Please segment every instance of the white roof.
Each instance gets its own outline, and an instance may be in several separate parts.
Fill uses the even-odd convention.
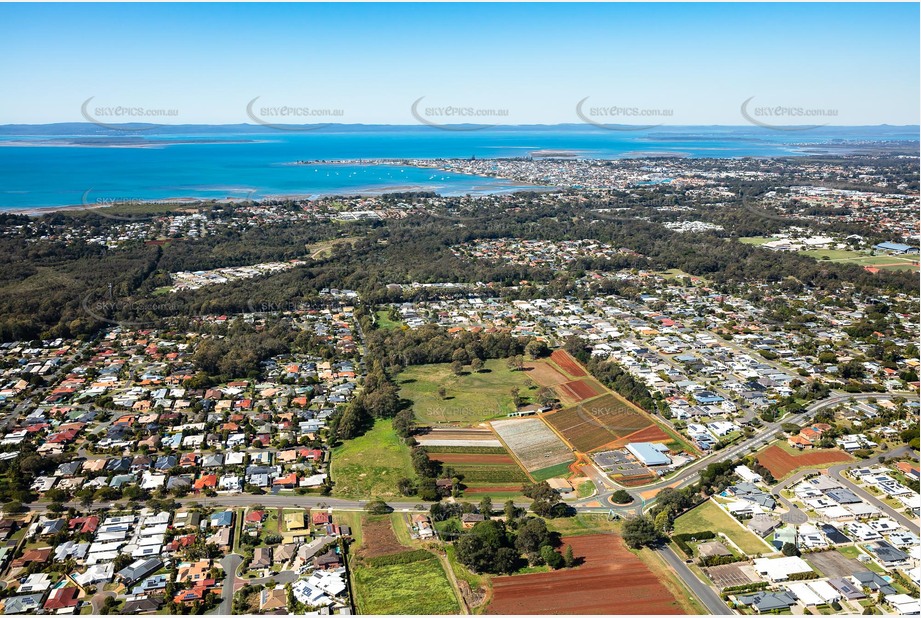
[[[818,605],[824,603],[824,599],[809,587],[806,583],[801,582],[797,582],[788,585],[787,588],[800,602],[807,606],[812,605]]]

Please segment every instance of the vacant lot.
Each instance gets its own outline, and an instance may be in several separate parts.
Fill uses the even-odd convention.
[[[334,484],[334,494],[339,497],[346,497],[366,499],[370,497],[390,498],[398,496],[396,485],[398,480],[403,477],[413,478],[415,474],[412,466],[409,449],[395,433],[389,420],[378,420],[373,427],[364,435],[348,441],[333,451],[331,462],[331,477]]]
[[[675,520],[674,529],[675,534],[692,534],[707,531],[711,531],[724,534],[744,552],[750,556],[769,553],[774,550],[752,533],[741,527],[738,522],[711,500],[698,507],[682,515]]]
[[[437,557],[425,551],[405,552],[405,558],[413,560],[402,564],[389,564],[374,566],[359,560],[353,565],[352,572],[355,601],[360,614],[366,615],[381,614],[413,615],[436,614],[457,614],[460,610],[454,591]],[[404,554],[390,554],[391,559],[398,560]]]
[[[832,578],[849,576],[866,569],[860,562],[854,560],[835,550],[830,550],[821,552],[811,553],[805,556],[806,561],[826,577]]]
[[[745,585],[752,583],[752,580],[742,570],[738,564],[730,564],[713,567],[703,569],[706,574],[717,587],[721,589],[727,587]]]
[[[400,543],[394,532],[390,515],[381,515],[379,516],[364,516],[361,521],[362,537],[361,545],[355,552],[356,556],[363,559],[392,554],[406,551],[407,548]]]
[[[412,366],[401,372],[397,379],[400,389],[400,396],[412,402],[415,415],[420,423],[435,425],[449,423],[470,424],[493,418],[504,417],[516,410],[511,393],[513,388],[518,388],[521,396],[527,400],[530,390],[526,384],[529,372],[509,370],[503,360],[486,360],[483,371],[477,373],[467,372],[459,376],[453,374],[450,364],[439,364]],[[439,388],[445,388],[445,398],[439,395]]]
[[[493,428],[529,473],[561,465],[567,465],[575,459],[571,451],[557,435],[539,419],[535,418],[496,421],[492,423]]]
[[[798,453],[792,453],[775,444],[762,451],[758,456],[758,462],[769,470],[776,479],[781,479],[797,469],[804,467],[821,467],[831,464],[852,461],[853,457],[838,449],[811,449]]]
[[[487,611],[491,614],[680,614],[685,613],[679,603],[641,560],[627,549],[619,536],[608,534],[563,537],[563,546],[571,545],[576,558],[584,561],[579,567],[569,570],[492,578],[493,597]]]

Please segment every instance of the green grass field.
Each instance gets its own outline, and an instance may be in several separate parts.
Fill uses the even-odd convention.
[[[451,585],[437,557],[429,553],[429,558],[407,563],[372,567],[357,562],[354,566],[352,572],[357,607],[360,614],[389,614],[410,615],[433,614],[459,614],[459,606]]]
[[[555,477],[568,475],[570,463],[562,463],[550,467],[541,469],[531,473],[531,476],[538,482],[546,480]]]
[[[376,312],[376,323],[379,328],[385,330],[389,330],[402,327],[404,322],[396,321],[390,319],[388,310],[380,310]]]
[[[763,542],[754,534],[744,529],[728,514],[710,500],[702,505],[686,513],[675,520],[674,533],[679,534],[691,534],[704,531],[711,531],[724,534],[737,545],[744,552],[750,556],[769,553],[774,550]]]
[[[399,496],[396,486],[398,480],[403,477],[414,478],[415,474],[411,463],[410,450],[393,431],[391,421],[387,420],[378,420],[373,427],[364,435],[349,441],[333,450],[331,462],[331,477],[334,484],[334,495],[338,497],[359,498],[380,497],[385,499]]]
[[[740,243],[758,246],[771,242],[774,239],[770,237],[759,237],[742,237],[738,239]]]
[[[607,515],[588,513],[580,513],[572,517],[555,518],[546,520],[549,529],[563,536],[571,536],[591,534],[619,532],[622,522],[608,519]]]
[[[413,409],[419,422],[432,424],[449,423],[471,424],[498,417],[504,417],[515,410],[510,389],[517,386],[521,397],[528,402],[528,395],[535,391],[527,387],[527,372],[509,371],[503,359],[485,361],[485,371],[478,373],[467,372],[457,377],[452,373],[450,364],[434,364],[409,367],[396,377],[400,388],[400,396],[413,402]],[[437,392],[441,386],[446,389],[446,396],[443,400]]]

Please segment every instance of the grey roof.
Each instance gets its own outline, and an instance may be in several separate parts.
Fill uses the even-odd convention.
[[[854,585],[854,583],[844,578],[828,579],[828,583],[839,592],[847,599],[852,600],[865,598],[865,595],[860,588]]]
[[[877,556],[882,562],[900,562],[908,559],[908,554],[896,548],[886,541],[879,541],[879,542],[869,547]]]
[[[755,607],[759,612],[770,611],[776,609],[785,609],[796,603],[796,598],[790,593],[785,591],[783,592],[758,592],[748,595],[738,596],[737,599],[740,603]]]
[[[155,611],[159,610],[163,603],[162,597],[154,597],[135,599],[127,601],[121,611],[123,614],[132,614]]]
[[[28,612],[36,609],[41,606],[44,593],[36,593],[7,598],[4,605],[4,614],[16,614]]]
[[[859,582],[862,587],[866,587],[872,590],[877,590],[885,595],[896,594],[896,590],[885,580],[876,573],[870,571],[866,571],[853,574],[853,577]]]
[[[843,488],[839,489],[833,489],[826,492],[826,496],[827,496],[840,504],[856,504],[861,502],[861,499],[848,489]]]
[[[116,576],[121,578],[129,582],[133,583],[141,579],[159,569],[163,563],[159,558],[152,558],[137,560],[116,573]]]

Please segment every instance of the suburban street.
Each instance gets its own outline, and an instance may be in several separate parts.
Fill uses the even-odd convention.
[[[696,595],[710,614],[715,615],[733,615],[733,611],[729,609],[719,596],[712,589],[697,578],[690,570],[682,559],[666,544],[656,549],[659,554],[677,574],[691,591]]]

